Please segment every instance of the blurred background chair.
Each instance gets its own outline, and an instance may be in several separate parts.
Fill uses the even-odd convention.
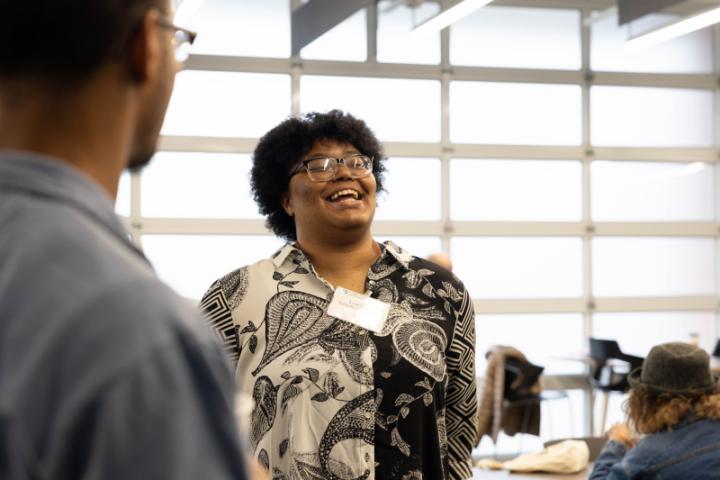
[[[514,418],[519,420],[510,425],[505,421],[504,430],[510,435],[516,433],[528,433],[534,435],[539,435],[540,417],[540,404],[541,400],[539,380],[544,368],[516,358],[506,358],[503,397],[506,409],[506,419]]]
[[[712,354],[713,357],[720,358],[720,339],[718,339]]]
[[[616,340],[599,339],[590,337],[589,342],[590,350],[589,355],[592,361],[590,371],[589,380],[594,389],[593,393],[594,399],[599,392],[602,396],[601,416],[596,428],[601,433],[605,432],[608,406],[608,399],[610,392],[617,392],[624,393],[629,389],[628,374],[633,370],[641,366],[643,361],[642,357],[625,354],[621,350]]]
[[[524,433],[539,436],[542,406],[542,402],[560,399],[570,399],[564,391],[556,390],[549,391],[541,390],[540,384],[542,375],[545,367],[515,358],[507,358],[505,368],[505,382],[503,396],[508,413],[515,410],[515,414],[508,417],[517,419],[514,425],[505,423],[504,429],[507,434]],[[548,414],[547,424],[550,430],[550,434],[552,437],[552,419],[549,414],[551,408],[544,409]],[[568,413],[570,417],[572,431],[572,405],[569,401]]]

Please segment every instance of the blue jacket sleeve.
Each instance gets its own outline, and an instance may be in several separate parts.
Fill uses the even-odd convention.
[[[610,440],[604,447],[597,459],[588,480],[629,480],[630,476],[624,466],[622,461],[628,449],[625,445],[620,442]]]

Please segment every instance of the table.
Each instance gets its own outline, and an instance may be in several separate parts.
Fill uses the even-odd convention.
[[[575,474],[565,474],[531,473],[512,473],[505,471],[498,471],[484,470],[473,468],[473,480],[498,480],[502,479],[513,480],[586,480],[591,470],[591,465],[584,470]]]

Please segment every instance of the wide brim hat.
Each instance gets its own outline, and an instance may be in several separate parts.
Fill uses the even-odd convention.
[[[628,377],[628,381],[632,387],[641,386],[659,393],[681,394],[702,393],[709,393],[717,390],[720,378],[717,374],[713,374],[710,368],[710,357],[705,351],[688,343],[672,342],[653,347],[640,368],[633,370]]]

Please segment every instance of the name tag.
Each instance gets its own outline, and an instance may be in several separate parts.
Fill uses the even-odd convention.
[[[387,319],[390,309],[390,305],[381,301],[359,293],[341,287],[337,287],[335,291],[333,298],[327,310],[327,314],[374,332],[380,333]]]

